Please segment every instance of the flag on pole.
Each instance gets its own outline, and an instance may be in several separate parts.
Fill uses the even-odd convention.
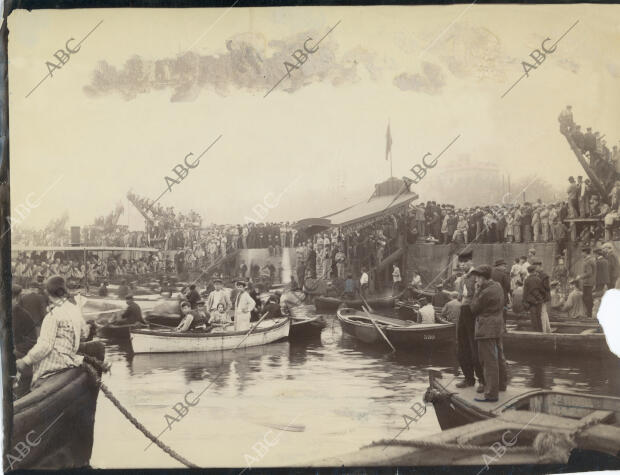
[[[392,140],[390,128],[390,124],[388,121],[388,125],[386,133],[386,158],[384,159],[388,160],[388,156],[391,154]]]

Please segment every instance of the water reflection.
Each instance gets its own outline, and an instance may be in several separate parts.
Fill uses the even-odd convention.
[[[244,455],[272,427],[285,427],[294,420],[295,431],[285,430],[278,446],[260,461],[263,466],[302,464],[307,461],[353,451],[373,440],[393,437],[402,427],[403,416],[414,401],[421,401],[427,386],[429,369],[442,370],[447,381],[453,378],[458,366],[454,351],[450,349],[390,354],[386,347],[364,345],[342,332],[335,318],[326,316],[327,326],[318,338],[225,352],[157,354],[131,354],[129,343],[108,342],[107,352],[113,371],[104,381],[136,417],[153,432],[158,433],[165,427],[164,415],[189,391],[202,396],[189,415],[161,436],[163,441],[193,462],[203,466],[244,466]],[[620,396],[620,361],[574,356],[535,355],[530,353],[509,352],[508,356],[512,387],[562,389]],[[98,404],[92,466],[104,468],[144,467],[178,467],[177,463],[156,447],[143,450],[148,441],[119,415],[116,409],[101,395]],[[401,437],[419,437],[440,431],[433,410],[429,407],[425,416]]]

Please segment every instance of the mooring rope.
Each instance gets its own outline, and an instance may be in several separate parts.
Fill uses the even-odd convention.
[[[368,447],[371,447],[385,445],[392,445],[409,447],[422,448],[444,449],[451,450],[483,452],[489,450],[489,446],[464,445],[420,440],[391,440],[384,439],[372,442]],[[513,453],[531,453],[534,449],[531,447],[523,447],[505,446],[505,448]]]
[[[124,416],[140,431],[155,444],[159,447],[166,453],[189,468],[199,468],[198,466],[190,462],[171,448],[162,442],[133,416],[114,395],[111,391],[101,380],[97,371],[103,372],[109,369],[107,365],[101,361],[89,355],[84,355],[84,361],[83,366],[103,393]]]

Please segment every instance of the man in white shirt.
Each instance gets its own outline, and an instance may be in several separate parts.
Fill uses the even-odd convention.
[[[360,279],[360,292],[363,298],[366,298],[367,294],[368,287],[369,281],[369,277],[366,271],[365,267],[362,268],[362,273]]]
[[[434,308],[430,302],[427,302],[425,298],[421,298],[419,302],[421,307],[419,311],[420,313],[421,319],[420,323],[427,324],[435,324],[435,312]]]
[[[402,278],[401,276],[399,267],[395,264],[393,264],[393,270],[392,274],[393,280],[393,295],[395,295],[401,290],[401,286]]]

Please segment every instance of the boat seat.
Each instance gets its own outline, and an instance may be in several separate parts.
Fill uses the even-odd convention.
[[[597,333],[597,329],[595,328],[589,328],[591,329],[587,329],[580,332],[581,335],[588,335]]]

